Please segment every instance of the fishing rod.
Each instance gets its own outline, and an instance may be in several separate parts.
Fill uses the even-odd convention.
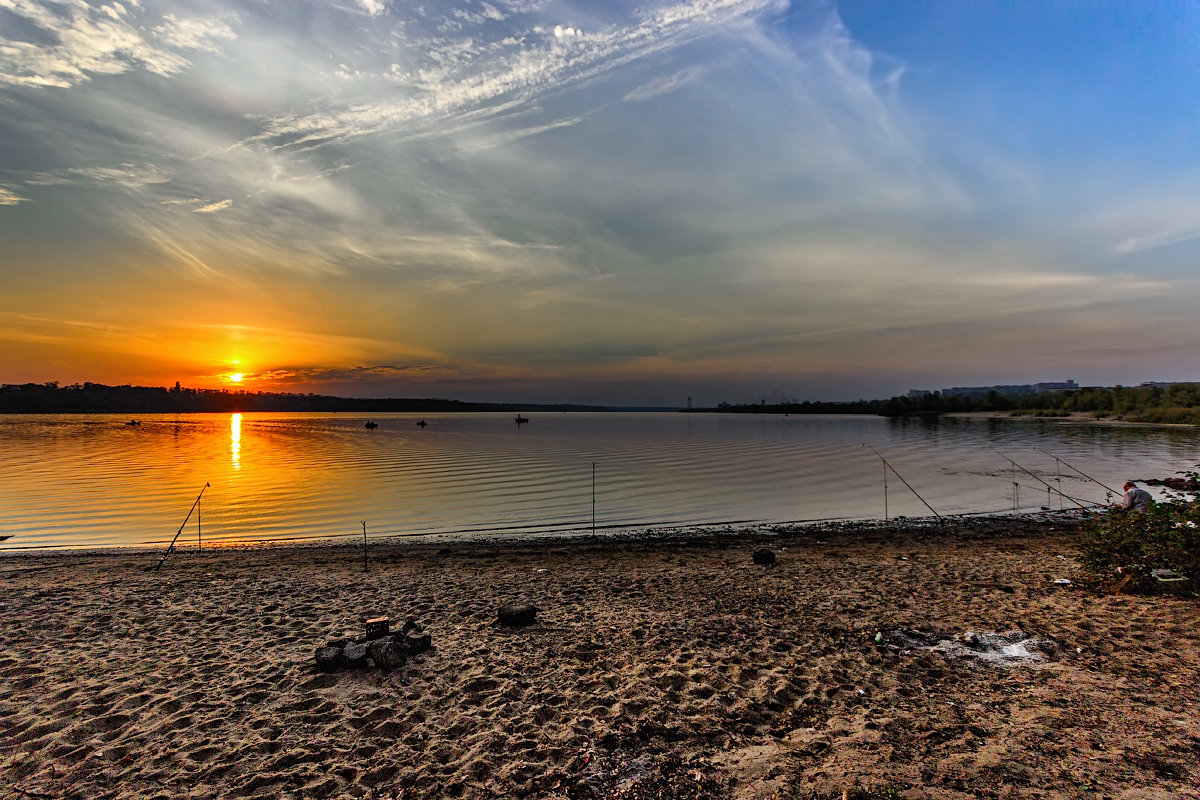
[[[210,483],[207,482],[197,497],[167,550],[162,556],[155,569],[160,569],[168,556],[174,551],[176,542],[190,518],[191,514],[195,511],[205,490],[210,487]]]
[[[885,520],[886,518],[886,470],[891,470],[904,484],[938,519],[944,518],[934,509],[929,504],[895,469],[874,447],[864,442],[862,446],[871,450],[882,461],[885,468]]]
[[[1039,447],[1035,446],[1033,448],[1053,458],[1058,462],[1061,463],[1074,471],[1084,478],[1093,482],[1110,492],[1116,495],[1121,495],[1123,492],[1115,490],[1099,481],[1051,453]]]
[[[1051,511],[1050,505],[1054,495],[1060,496],[1060,507],[1059,511],[1063,511],[1062,504],[1062,499],[1064,497],[1078,505],[1082,504],[1080,510],[1086,513],[1091,513],[1098,507],[1103,507],[1107,505],[1106,503],[1073,497],[1061,493],[1053,487],[1044,487],[1047,494],[1046,505],[1042,506],[1042,511]],[[1032,492],[1040,492],[1044,488],[1031,484],[1018,483],[1017,486],[1022,489]]]
[[[1038,476],[1028,470],[996,449],[992,451],[1010,463],[1014,468],[1019,469],[1026,474],[1043,484],[1048,490],[1056,492],[1062,497],[1067,499],[1074,503],[1082,509],[1087,511],[1087,508],[1075,498],[1067,495]]]

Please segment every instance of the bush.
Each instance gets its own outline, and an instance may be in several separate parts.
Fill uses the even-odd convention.
[[[1116,509],[1108,512],[1084,531],[1082,542],[1082,562],[1085,570],[1102,583],[1121,590],[1145,592],[1195,593],[1200,587],[1200,501],[1178,499],[1154,505],[1144,512]],[[1155,570],[1171,570],[1187,578],[1183,581],[1163,582],[1155,574]]]

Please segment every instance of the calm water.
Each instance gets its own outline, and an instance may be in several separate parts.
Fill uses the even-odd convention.
[[[881,518],[885,515],[882,461],[864,443],[878,451],[931,507],[943,515],[1014,511],[1014,469],[1004,456],[1083,502],[1104,502],[1106,493],[1047,453],[1114,488],[1127,478],[1165,478],[1200,462],[1200,435],[1193,429],[1122,427],[1016,420],[952,419],[934,424],[869,417],[648,414],[530,414],[531,422],[518,428],[511,415],[378,415],[375,431],[363,428],[368,417],[349,414],[142,415],[140,426],[126,426],[127,416],[0,415],[0,535],[14,535],[0,549],[162,545],[174,536],[205,482],[210,483],[199,506],[204,544],[361,536],[364,520],[370,536],[590,531],[594,512],[597,529],[741,522],[775,522]],[[887,515],[927,516],[931,512],[895,474],[887,474]],[[1018,511],[1061,506],[1036,478],[1016,470]],[[198,538],[193,515],[179,542],[194,546]]]

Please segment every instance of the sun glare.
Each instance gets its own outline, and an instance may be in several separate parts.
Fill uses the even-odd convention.
[[[243,373],[232,373],[228,375],[228,380],[233,383],[240,383],[243,379]]]

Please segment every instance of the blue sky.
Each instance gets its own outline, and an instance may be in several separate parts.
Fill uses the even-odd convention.
[[[922,387],[1075,379],[1086,385],[1198,379],[1198,140],[1200,13],[1193,4],[792,2],[765,0],[636,3],[506,2],[112,2],[0,0],[0,383],[49,380],[225,386],[238,373],[245,388],[354,394],[633,404],[882,397]]]

